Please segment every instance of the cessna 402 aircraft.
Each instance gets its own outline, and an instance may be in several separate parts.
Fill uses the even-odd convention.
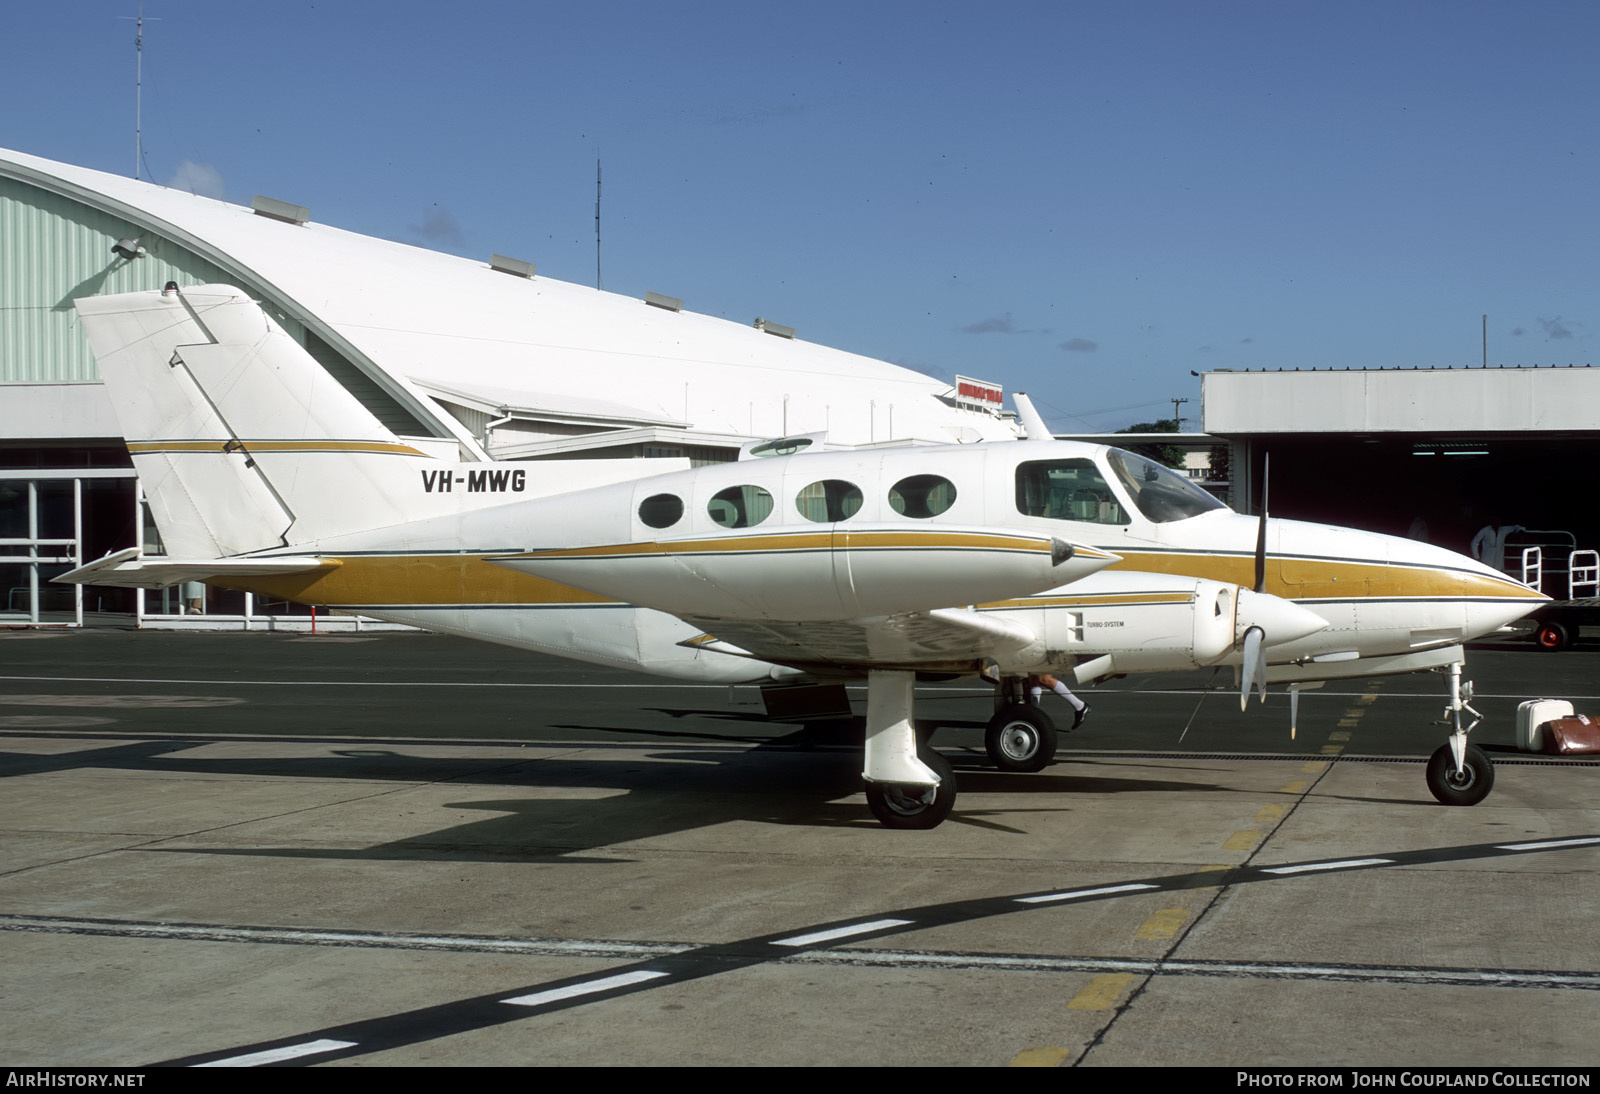
[[[1006,697],[1019,697],[1027,674],[1055,672],[1085,684],[1113,674],[1235,666],[1242,700],[1271,681],[1313,687],[1329,679],[1434,669],[1448,678],[1450,737],[1428,763],[1428,784],[1440,801],[1472,805],[1490,790],[1493,769],[1466,735],[1477,722],[1460,644],[1518,619],[1546,598],[1474,560],[1422,543],[1334,527],[1239,515],[1167,469],[1117,448],[1050,440],[1032,407],[1019,400],[1029,439],[1008,442],[792,454],[689,469],[683,460],[642,479],[636,459],[492,464],[439,461],[393,435],[241,291],[227,286],[166,289],[76,302],[169,555],[111,554],[60,579],[89,584],[160,587],[191,579],[563,656],[711,683],[868,680],[864,776],[870,809],[888,827],[929,829],[948,816],[957,794],[950,764],[918,738],[912,720],[916,674],[990,672]],[[1054,758],[1056,731],[1037,706],[1003,702],[985,735],[992,760],[1007,770],[1039,770]]]

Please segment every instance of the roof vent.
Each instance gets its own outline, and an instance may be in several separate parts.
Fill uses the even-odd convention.
[[[535,264],[518,259],[497,254],[493,254],[490,260],[490,265],[493,270],[525,278],[532,278],[535,273]]]
[[[683,300],[651,292],[647,292],[644,297],[644,302],[648,305],[674,312],[681,312],[683,305]]]
[[[299,225],[303,225],[309,220],[309,210],[305,207],[258,195],[252,201],[252,209],[258,215],[288,223]]]
[[[758,316],[754,321],[755,328],[770,334],[788,339],[795,339],[796,332],[794,328],[774,323]]]

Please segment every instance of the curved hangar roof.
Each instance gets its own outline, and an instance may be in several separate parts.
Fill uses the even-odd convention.
[[[738,447],[742,439],[826,431],[831,445],[969,441],[1014,437],[1010,424],[986,412],[959,408],[942,398],[950,385],[899,366],[798,340],[783,328],[747,326],[670,308],[675,301],[655,297],[656,304],[534,275],[531,266],[512,274],[483,263],[341,230],[304,219],[305,210],[260,198],[251,208],[0,149],[0,177],[9,177],[115,216],[214,263],[269,306],[311,331],[405,406],[430,430],[476,451],[491,419],[501,419],[490,451],[530,456],[609,446],[622,442]]]

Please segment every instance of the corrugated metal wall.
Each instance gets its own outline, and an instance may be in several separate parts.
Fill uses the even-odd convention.
[[[0,178],[0,383],[55,383],[99,380],[89,345],[78,327],[72,300],[85,296],[161,288],[169,280],[182,284],[236,282],[215,266],[174,243],[140,230],[118,218],[16,180]],[[111,248],[120,238],[139,236],[147,255],[132,262],[114,255]],[[303,331],[290,332],[303,340]]]
[[[73,300],[87,296],[160,289],[170,280],[182,285],[217,283],[250,286],[179,244],[135,227],[118,217],[14,179],[0,178],[0,384],[98,382],[99,376],[89,345],[77,322]],[[266,300],[265,307],[288,334],[299,342],[392,431],[406,436],[431,436],[436,432],[320,338]],[[120,239],[138,237],[145,256],[129,261],[111,250]]]

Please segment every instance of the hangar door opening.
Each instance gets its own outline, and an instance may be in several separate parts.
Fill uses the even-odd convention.
[[[1425,541],[1482,559],[1518,577],[1523,549],[1540,545],[1547,581],[1544,591],[1560,598],[1566,595],[1567,560],[1572,550],[1600,549],[1600,509],[1593,504],[1597,472],[1600,468],[1600,438],[1571,435],[1496,435],[1485,437],[1408,434],[1358,435],[1260,435],[1249,439],[1249,512],[1260,512],[1263,454],[1270,454],[1269,508],[1274,516],[1348,526]],[[1483,537],[1484,529],[1502,530],[1497,537]],[[1502,553],[1484,544],[1492,538]]]
[[[89,588],[56,584],[51,579],[112,550],[128,538],[138,518],[136,482],[132,469],[48,469],[0,470],[0,625],[43,626],[83,626],[86,615],[132,616],[136,609],[133,590]]]

